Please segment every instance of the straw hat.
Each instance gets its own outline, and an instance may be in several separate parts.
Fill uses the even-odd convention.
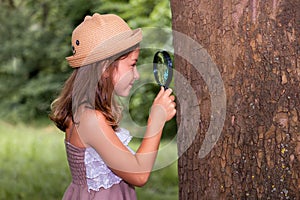
[[[74,68],[79,67],[99,61],[108,58],[129,48],[139,43],[142,39],[142,32],[140,28],[139,29],[131,30],[127,23],[122,19],[116,15],[112,14],[108,14],[102,15],[96,13],[92,16],[86,16],[83,22],[75,28],[72,34],[72,45],[73,55],[66,58],[70,66]]]

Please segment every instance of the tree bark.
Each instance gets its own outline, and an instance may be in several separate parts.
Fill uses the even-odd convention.
[[[197,0],[171,0],[172,20],[173,30],[184,34],[198,43],[205,49],[220,72],[226,93],[226,114],[225,121],[221,134],[213,148],[205,157],[199,157],[199,151],[202,145],[212,119],[212,95],[208,85],[213,83],[213,77],[205,77],[189,62],[182,56],[183,50],[190,49],[191,55],[195,50],[190,48],[178,35],[174,34],[175,69],[191,85],[197,96],[200,113],[199,128],[194,138],[185,127],[186,118],[193,118],[183,107],[185,100],[180,101],[177,117],[178,129],[178,147],[180,157],[178,163],[179,185],[179,199],[300,199],[300,129],[299,125],[300,103],[300,0]],[[182,92],[182,80],[175,80],[176,90]],[[186,138],[192,138],[192,142],[186,142]],[[185,99],[178,94],[178,99]]]

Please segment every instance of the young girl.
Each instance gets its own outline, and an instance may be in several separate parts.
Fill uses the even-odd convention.
[[[123,96],[128,96],[134,81],[140,77],[136,67],[139,54],[139,44],[142,39],[141,29],[131,30],[125,21],[115,15],[109,14],[105,15],[95,14],[91,16],[86,16],[84,20],[72,33],[72,43],[73,55],[66,58],[74,71],[66,82],[61,94],[52,104],[52,112],[50,116],[58,128],[65,132],[65,142],[68,161],[72,176],[72,181],[65,193],[63,199],[77,200],[94,199],[119,199],[137,199],[133,186],[142,186],[147,182],[156,158],[164,123],[173,118],[176,112],[174,99],[171,89],[165,91],[162,87],[154,101],[150,112],[146,131],[137,152],[133,152],[128,146],[131,137],[128,131],[119,127],[120,110],[114,99],[114,95]]]

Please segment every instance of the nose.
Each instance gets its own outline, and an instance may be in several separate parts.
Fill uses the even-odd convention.
[[[134,67],[133,76],[135,80],[138,80],[140,77],[140,75],[137,69],[137,67]]]

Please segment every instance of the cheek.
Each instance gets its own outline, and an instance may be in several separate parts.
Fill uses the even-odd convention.
[[[129,76],[127,75],[129,74],[122,74],[122,76],[120,76],[116,77],[115,81],[114,86],[120,88],[125,87],[129,84],[130,80]]]
[[[122,82],[122,83],[131,82],[131,81],[133,78],[133,74],[132,70],[128,69],[127,70],[119,71],[119,73],[117,73],[114,80],[115,80],[115,83]]]
[[[112,78],[112,82],[114,86],[119,82],[122,77],[121,76],[120,71],[116,68],[113,73],[111,77]]]

